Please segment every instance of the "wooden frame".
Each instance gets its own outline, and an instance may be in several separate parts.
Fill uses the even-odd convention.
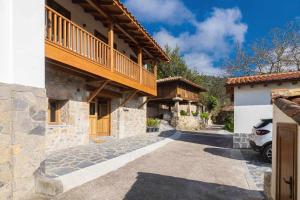
[[[49,99],[48,104],[48,124],[53,125],[59,125],[61,121],[60,114],[61,116],[61,109],[59,100],[51,99]],[[50,104],[52,103],[54,102],[56,103],[55,108],[56,106],[55,111],[55,118],[56,118],[55,122],[51,122],[51,113]]]
[[[293,141],[295,146],[294,153],[294,160],[295,160],[293,168],[293,172],[295,176],[296,179],[298,179],[298,169],[297,171],[298,163],[297,165],[298,159],[298,125],[293,123],[277,123],[276,126],[276,199],[280,200],[280,181],[279,179],[281,175],[280,171],[281,169],[281,165],[279,164],[280,158],[279,154],[280,150],[279,143],[278,131],[280,126],[295,126],[296,128],[296,139]],[[297,194],[298,180],[294,180],[293,191],[294,191],[293,196],[294,194],[294,199],[297,200]]]

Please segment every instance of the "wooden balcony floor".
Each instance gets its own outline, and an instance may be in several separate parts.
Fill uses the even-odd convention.
[[[154,88],[148,87],[135,80],[125,76],[117,72],[112,71],[108,68],[98,63],[92,61],[69,50],[46,40],[45,43],[45,54],[47,58],[54,60],[67,65],[74,70],[77,70],[89,73],[90,74],[98,76],[102,78],[107,79],[122,85],[135,89],[153,96],[157,95],[156,87]]]

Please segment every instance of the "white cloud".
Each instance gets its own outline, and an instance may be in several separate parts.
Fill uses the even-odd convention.
[[[232,41],[240,43],[244,43],[244,37],[247,30],[247,25],[241,22],[242,16],[240,10],[236,8],[228,9],[221,9],[215,8],[211,16],[202,22],[197,22],[195,26],[197,32],[193,33],[185,32],[176,37],[164,29],[154,34],[154,38],[162,45],[168,44],[173,47],[177,45],[179,46],[183,52],[188,51],[202,51],[213,52],[218,51],[218,53],[227,53],[228,50]]]
[[[160,22],[172,24],[178,24],[182,23],[186,20],[190,21],[194,20],[194,16],[190,10],[186,8],[184,4],[179,0],[125,0],[125,4],[129,9],[129,10],[133,12],[140,20],[148,22]]]
[[[242,44],[245,40],[245,36],[248,26],[244,23],[242,23],[242,14],[239,8],[232,8],[226,9],[218,8],[214,8],[208,17],[203,21],[197,21],[195,16],[184,4],[182,0],[126,0],[125,3],[128,8],[142,21],[172,25],[180,24],[184,22],[189,24],[194,28],[193,32],[186,31],[176,35],[169,32],[166,28],[162,28],[159,32],[154,33],[154,37],[161,46],[169,45],[171,47],[179,47],[187,64],[192,68],[196,68],[199,72],[212,74],[218,74],[223,72],[222,70],[213,65],[219,61],[219,60],[229,55],[232,50],[234,43],[238,43]]]
[[[184,59],[186,63],[190,66],[196,66],[197,69],[200,74],[213,75],[222,76],[220,75],[224,74],[224,70],[220,68],[214,67],[212,58],[206,54],[202,53],[189,53],[184,55]]]
[[[158,32],[154,34],[154,38],[163,46],[168,45],[172,47],[179,46],[189,67],[196,67],[199,72],[208,73],[219,73],[223,71],[213,66],[215,62],[229,55],[232,49],[233,43],[243,43],[245,39],[245,35],[247,31],[247,25],[241,22],[242,15],[239,9],[237,8],[226,9],[214,8],[211,14],[208,18],[201,22],[192,23],[196,30],[194,33],[184,32],[176,36],[173,35],[165,29],[162,29]]]

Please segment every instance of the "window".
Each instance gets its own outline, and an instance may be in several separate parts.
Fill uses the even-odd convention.
[[[96,113],[96,108],[95,105],[96,107],[95,103],[90,103],[90,115],[95,115]]]
[[[60,122],[60,104],[58,100],[49,100],[48,109],[48,122],[51,124],[59,124]]]

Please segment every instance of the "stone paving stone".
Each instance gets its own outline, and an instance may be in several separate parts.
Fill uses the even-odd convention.
[[[170,136],[175,133],[174,129],[160,133],[155,133],[147,134],[136,136],[120,139],[110,139],[106,142],[99,144],[91,144],[74,147],[53,152],[49,155],[45,161],[45,175],[49,177],[56,177],[67,174],[74,171],[111,159],[146,146],[162,140]]]
[[[264,173],[271,170],[271,164],[265,162],[260,154],[250,149],[242,149],[241,152],[243,156],[246,161],[246,165],[249,171],[249,172],[253,179],[256,185],[259,190],[263,190],[264,184]]]

